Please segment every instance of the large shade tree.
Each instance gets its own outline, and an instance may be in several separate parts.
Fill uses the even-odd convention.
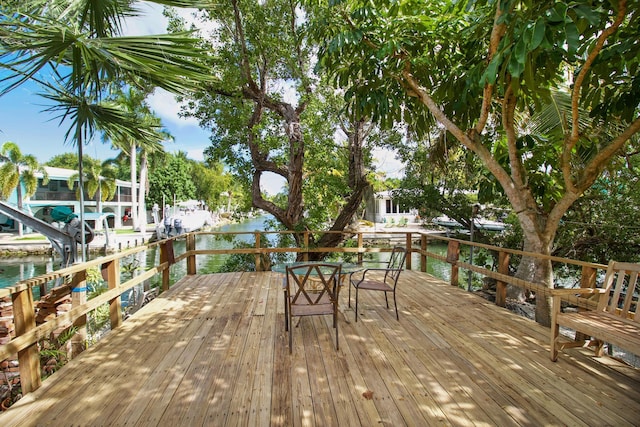
[[[18,145],[13,142],[5,142],[0,149],[0,195],[3,199],[7,199],[13,191],[16,191],[17,205],[19,209],[23,209],[23,202],[24,198],[33,195],[37,189],[38,179],[36,175],[38,173],[42,174],[42,181],[45,185],[48,181],[48,175],[45,169],[37,160],[35,156],[28,154],[23,154]],[[22,224],[17,222],[18,235],[23,236],[23,229]]]
[[[203,39],[213,52],[210,62],[212,72],[219,77],[218,82],[203,86],[191,102],[190,113],[199,119],[202,124],[212,129],[212,146],[206,153],[211,161],[221,161],[235,169],[251,190],[253,206],[271,213],[286,229],[302,231],[309,228],[307,207],[313,203],[322,203],[322,197],[305,198],[305,177],[318,171],[309,169],[306,160],[313,148],[323,147],[327,164],[342,157],[348,161],[342,165],[344,182],[349,182],[345,191],[334,189],[333,197],[346,201],[323,228],[341,231],[351,223],[368,185],[366,177],[366,141],[367,121],[359,116],[351,121],[352,136],[339,145],[335,140],[336,122],[331,121],[332,115],[328,107],[325,113],[309,107],[325,98],[320,83],[312,74],[313,50],[304,33],[304,14],[299,4],[283,0],[255,1],[228,0],[216,3],[202,11],[203,20],[213,22],[215,28],[211,36]],[[287,198],[280,204],[266,197],[262,189],[262,181],[267,174],[276,174],[286,183]],[[328,246],[340,243],[342,235],[326,233],[310,243]],[[302,244],[301,236],[296,234],[297,243]],[[341,156],[345,150],[353,154]],[[324,117],[324,126],[319,125]]]
[[[334,1],[328,9],[323,1],[313,3],[328,11],[317,23],[317,37],[324,42],[320,53],[322,66],[333,72],[336,83],[347,89],[351,106],[387,124],[404,121],[419,135],[424,135],[437,124],[451,135],[471,154],[479,159],[508,200],[524,232],[524,250],[547,255],[551,253],[559,223],[567,211],[598,178],[612,159],[637,143],[640,121],[638,105],[640,98],[640,3],[636,0],[597,2],[582,0],[571,2],[499,0],[370,2],[359,0]],[[541,106],[551,104],[553,91],[565,92],[571,101],[565,107],[557,105],[558,126],[546,134],[536,136],[520,125],[520,117],[533,114]],[[553,287],[551,261],[524,256],[516,272],[519,277]],[[548,299],[539,297],[536,306],[536,319],[542,323],[549,323]],[[620,125],[614,134],[599,132],[604,124],[614,121]]]

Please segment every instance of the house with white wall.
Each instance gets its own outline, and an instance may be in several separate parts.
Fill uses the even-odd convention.
[[[375,223],[390,224],[413,223],[417,222],[418,210],[414,208],[406,206],[393,199],[391,191],[386,191],[370,194],[367,198],[365,219]]]
[[[76,192],[77,184],[73,189],[69,188],[68,179],[78,171],[52,167],[44,167],[49,177],[48,184],[43,184],[43,175],[39,172],[35,174],[38,179],[38,184],[35,194],[22,200],[23,209],[31,212],[35,217],[50,223],[52,219],[50,215],[51,209],[57,206],[69,207],[75,213],[80,213],[80,202],[77,198]],[[114,217],[110,218],[110,227],[123,227],[123,216],[132,210],[132,185],[129,181],[116,180],[116,190],[114,195],[111,199],[101,203],[102,213],[113,213]],[[91,199],[85,194],[84,208],[86,212],[97,212],[98,203],[95,198]],[[9,219],[0,214],[0,226],[7,230],[15,230],[15,224]],[[14,190],[7,201],[12,204],[17,206],[17,191]],[[26,194],[23,186],[22,194]]]

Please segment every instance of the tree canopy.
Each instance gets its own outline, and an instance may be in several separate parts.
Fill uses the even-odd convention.
[[[612,159],[638,144],[639,116],[640,8],[637,0],[622,0],[603,3],[583,0],[569,3],[552,1],[423,1],[371,2],[347,0],[315,3],[319,10],[329,11],[314,22],[315,33],[320,43],[320,66],[331,73],[335,82],[344,89],[351,108],[368,115],[389,126],[397,122],[406,123],[416,138],[423,138],[436,128],[444,129],[467,151],[478,159],[508,200],[523,230],[525,250],[546,254],[551,253],[558,226],[566,212],[596,181]],[[524,257],[517,275],[553,286],[550,263]],[[555,118],[556,125],[539,132],[529,126],[532,118],[543,111]],[[536,313],[543,323],[548,322],[548,309],[542,301]]]
[[[323,229],[342,230],[352,223],[369,183],[367,177],[371,159],[368,142],[372,127],[367,117],[359,115],[341,115],[342,102],[313,71],[314,48],[305,31],[306,13],[302,5],[280,0],[264,1],[230,1],[212,4],[201,12],[202,20],[215,23],[215,31],[203,37],[203,43],[212,51],[208,62],[212,71],[218,78],[216,82],[204,86],[191,97],[189,112],[212,131],[212,146],[204,152],[208,160],[223,163],[233,170],[239,180],[251,189],[253,206],[271,213],[285,229],[304,230],[322,224]],[[278,175],[286,182],[286,196],[274,199],[264,196],[260,182],[267,173]],[[336,233],[327,233],[310,243],[331,246],[341,242],[342,236]]]

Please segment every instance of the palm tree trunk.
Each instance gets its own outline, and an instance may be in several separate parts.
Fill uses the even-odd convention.
[[[17,205],[19,210],[22,211],[23,205],[22,194],[22,190],[20,181],[18,181],[18,184],[16,189],[17,201]],[[22,237],[23,235],[23,225],[20,221],[16,221],[18,236]]]
[[[144,148],[141,153],[140,183],[139,181],[138,217],[139,225],[141,231],[146,231],[147,220],[146,205],[145,200],[147,188],[147,184],[148,162],[147,155]]]
[[[130,160],[130,165],[131,187],[131,201],[132,205],[131,212],[133,228],[135,230],[139,228],[138,222],[137,205],[137,187],[136,183],[137,179],[137,173],[136,150],[136,143],[132,141],[129,154]]]

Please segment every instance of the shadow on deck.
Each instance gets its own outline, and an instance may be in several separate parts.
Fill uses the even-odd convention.
[[[340,325],[340,351],[336,351],[331,318],[304,318],[294,330],[294,354],[289,356],[280,274],[252,272],[189,276],[150,303],[96,345],[48,379],[41,388],[25,397],[0,417],[0,426],[68,425],[215,426],[232,425],[338,425],[342,426],[405,425],[635,425],[640,419],[640,371],[621,364],[610,358],[595,358],[585,349],[568,350],[555,364],[549,360],[548,329],[425,274],[407,271],[401,276],[398,294],[401,321],[396,321],[393,309],[387,310],[381,294],[361,293],[359,322],[355,323],[353,308],[348,308],[346,288],[341,294]]]

